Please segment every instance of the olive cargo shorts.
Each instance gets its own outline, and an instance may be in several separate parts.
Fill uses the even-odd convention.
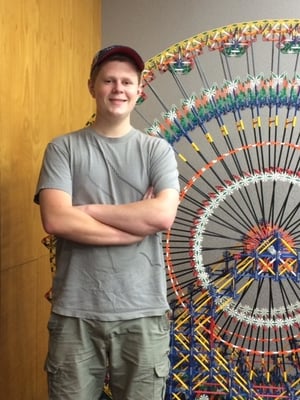
[[[110,384],[113,400],[164,400],[166,380],[169,372],[169,320],[167,315],[142,318],[127,321],[105,322],[63,316],[52,313],[48,324],[49,336],[49,348],[45,367],[48,377],[48,384],[49,400],[99,400],[107,372],[109,373]]]

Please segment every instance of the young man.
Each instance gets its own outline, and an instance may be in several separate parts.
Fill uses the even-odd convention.
[[[114,400],[163,400],[166,380],[168,374],[169,324],[167,316],[166,281],[161,239],[161,232],[172,225],[177,211],[179,187],[177,166],[173,150],[165,140],[146,135],[131,126],[130,115],[141,92],[141,75],[144,68],[143,60],[134,49],[124,46],[111,46],[98,52],[94,58],[88,83],[89,90],[96,103],[96,117],[93,125],[59,137],[49,143],[46,150],[34,201],[40,205],[42,223],[46,232],[57,236],[56,261],[57,269],[53,284],[52,310],[48,326],[49,332],[49,349],[46,362],[50,400],[98,400],[107,371]]]

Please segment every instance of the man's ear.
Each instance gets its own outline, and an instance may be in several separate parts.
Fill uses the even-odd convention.
[[[142,85],[139,85],[138,87],[137,94],[140,96],[142,93]]]
[[[93,83],[91,79],[89,79],[88,82],[88,88],[90,93],[93,98],[95,98],[95,92]]]

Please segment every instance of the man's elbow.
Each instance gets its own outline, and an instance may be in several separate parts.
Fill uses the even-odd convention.
[[[170,229],[172,226],[176,217],[178,207],[179,203],[179,195],[177,191],[173,189],[169,189],[161,192],[158,196],[157,200],[159,205],[156,210],[156,221],[159,226],[159,231],[164,231]]]
[[[52,224],[48,221],[43,221],[43,227],[46,233],[55,235],[56,233],[57,235],[57,230],[53,224]]]
[[[60,224],[54,219],[52,218],[48,218],[44,216],[43,216],[42,220],[42,224],[44,229],[46,233],[53,235],[58,235],[62,233],[60,228]]]
[[[158,221],[158,230],[161,231],[165,231],[171,228],[174,222],[176,215],[176,213],[164,213]]]

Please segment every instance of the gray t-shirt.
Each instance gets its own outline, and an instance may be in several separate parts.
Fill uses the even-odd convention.
[[[108,321],[137,318],[146,316],[163,314],[168,307],[166,296],[166,281],[164,260],[160,233],[147,236],[141,243],[131,245],[113,246],[97,246],[80,244],[64,239],[58,239],[56,251],[56,264],[57,268],[53,284],[53,312],[64,315]],[[153,186],[156,193],[167,188],[179,189],[177,165],[173,149],[164,139],[152,137],[134,129],[124,136],[116,138],[109,138],[98,135],[92,128],[89,127],[61,136],[49,143],[46,150],[34,201],[38,203],[40,190],[47,188],[63,190],[72,196],[73,205],[92,204],[122,204],[141,200],[149,186]]]

